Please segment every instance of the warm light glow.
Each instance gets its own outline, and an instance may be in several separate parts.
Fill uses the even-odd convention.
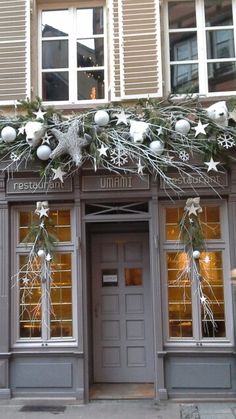
[[[97,99],[96,98],[96,88],[93,86],[91,89],[90,95],[90,99],[93,100]]]

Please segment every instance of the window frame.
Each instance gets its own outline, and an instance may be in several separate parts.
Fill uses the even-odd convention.
[[[201,315],[199,302],[193,298],[194,288],[194,280],[191,285],[192,317],[193,336],[189,338],[185,337],[176,338],[169,336],[169,321],[168,298],[167,269],[167,265],[165,262],[160,266],[161,278],[162,298],[164,310],[163,311],[164,334],[165,346],[169,347],[188,346],[190,347],[199,346],[209,347],[232,346],[234,337],[233,324],[232,288],[230,272],[229,234],[227,220],[227,203],[224,199],[220,202],[212,199],[213,200],[201,200],[201,206],[219,206],[220,210],[221,239],[206,241],[207,247],[207,251],[222,251],[222,257],[223,283],[224,297],[225,319],[225,324],[226,336],[222,338],[201,337]],[[161,228],[160,235],[160,250],[161,260],[166,261],[166,256],[167,252],[174,252],[183,250],[183,245],[178,241],[165,240],[165,227],[166,223],[165,212],[165,208],[176,207],[184,207],[187,201],[181,201],[174,205],[167,201],[163,201],[160,207],[160,224]]]
[[[11,328],[12,332],[11,337],[11,344],[13,348],[30,348],[47,346],[48,347],[59,347],[78,346],[78,330],[77,307],[78,303],[77,299],[78,289],[78,283],[77,279],[80,272],[78,265],[78,259],[76,241],[76,233],[74,227],[75,211],[72,205],[60,204],[60,210],[69,210],[71,219],[71,238],[70,242],[60,242],[55,244],[55,251],[59,253],[67,253],[71,254],[72,293],[72,337],[53,337],[45,340],[43,330],[40,338],[24,338],[19,336],[19,288],[17,283],[11,280],[10,288],[11,292],[11,300],[12,308],[11,313],[12,317],[11,322]],[[19,223],[20,219],[19,215],[22,210],[34,212],[35,206],[29,204],[24,206],[15,206],[12,208],[11,219],[12,233],[11,254],[13,255],[11,263],[11,278],[18,272],[19,266],[19,256],[28,254],[27,247],[30,251],[31,245],[23,244],[18,241]],[[50,205],[50,210],[59,210],[55,205]]]
[[[51,105],[62,106],[64,107],[72,105],[86,105],[103,104],[108,102],[109,81],[108,78],[108,50],[107,27],[107,10],[105,2],[101,0],[91,0],[88,2],[83,1],[78,3],[71,1],[64,1],[62,4],[58,1],[50,3],[46,2],[40,2],[38,9],[38,85],[39,96],[42,97],[42,76],[43,72],[42,63],[42,11],[64,10],[68,9],[71,21],[73,22],[70,33],[68,35],[68,93],[69,97],[68,100],[60,100],[48,101],[44,100],[43,104],[50,106]],[[77,100],[77,79],[78,69],[76,61],[76,54],[73,50],[73,46],[76,45],[76,32],[75,27],[76,13],[76,9],[92,8],[95,7],[102,7],[103,11],[104,33],[103,32],[104,46],[104,64],[102,69],[104,72],[104,99],[84,100]],[[63,71],[63,69],[52,69],[52,71]],[[96,34],[94,38],[96,40]]]
[[[174,33],[178,33],[178,29],[169,29],[168,12],[168,3],[179,0],[164,0],[162,17],[163,21],[164,43],[166,47],[165,51],[169,52],[164,54],[165,72],[166,76],[165,83],[165,90],[168,95],[171,91],[171,64],[198,64],[198,72],[199,92],[193,94],[193,96],[207,97],[230,96],[236,94],[236,90],[227,91],[209,92],[208,75],[208,64],[213,63],[221,63],[234,62],[236,66],[236,0],[232,0],[232,10],[233,24],[226,26],[211,26],[209,27],[205,25],[204,6],[204,0],[195,0],[196,20],[196,27],[179,29],[179,32],[196,32],[198,57],[196,60],[175,61],[171,61],[169,56],[170,44],[169,34]],[[206,33],[215,30],[233,30],[234,36],[234,47],[235,57],[233,58],[219,59],[221,58],[211,59],[207,58],[207,54]],[[178,97],[183,97],[187,95],[184,93],[174,93]],[[181,0],[181,2],[187,2],[193,0]]]

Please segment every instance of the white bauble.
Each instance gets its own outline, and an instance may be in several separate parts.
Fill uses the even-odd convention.
[[[96,112],[94,118],[95,123],[99,126],[106,126],[108,124],[109,120],[109,115],[106,111],[102,110],[100,110]]]
[[[183,119],[182,119],[178,121],[177,121],[175,125],[175,130],[179,133],[185,135],[187,135],[191,128],[190,124],[187,120]]]
[[[158,140],[154,140],[156,141],[152,141],[149,145],[150,150],[155,154],[159,156],[160,155],[162,154],[164,150],[164,146],[162,142]]]
[[[195,259],[199,259],[200,255],[200,251],[196,250],[194,251],[193,252],[193,258]]]
[[[37,255],[41,258],[45,257],[45,251],[43,249],[39,249],[37,253]]]
[[[45,161],[48,160],[50,155],[52,151],[50,147],[46,145],[40,145],[37,149],[36,153],[38,158],[41,160]]]
[[[8,143],[13,142],[16,138],[17,134],[15,129],[14,128],[10,126],[7,126],[3,128],[1,132],[1,136],[2,140]]]

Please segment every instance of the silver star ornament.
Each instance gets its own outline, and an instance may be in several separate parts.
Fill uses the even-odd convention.
[[[84,133],[84,137],[80,137],[78,130],[78,125],[77,121],[73,121],[70,126],[67,132],[64,133],[55,128],[51,129],[51,132],[58,141],[56,148],[52,152],[49,157],[53,160],[65,154],[69,154],[77,167],[80,167],[82,164],[82,149],[87,146],[90,142],[90,136]]]

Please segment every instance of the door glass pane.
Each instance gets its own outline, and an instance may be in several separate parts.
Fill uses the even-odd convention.
[[[45,37],[57,37],[68,36],[69,30],[69,14],[68,10],[57,10],[52,11],[43,11],[42,14],[42,36]]]
[[[183,214],[184,208],[180,208],[176,207],[178,208],[166,208],[166,219],[165,232],[165,236],[166,240],[178,240],[180,237],[180,230],[178,224]]]
[[[52,101],[62,101],[67,100],[69,99],[68,78],[68,74],[67,70],[62,72],[47,72],[42,74],[42,88],[43,100]]]
[[[42,68],[44,69],[61,68],[67,68],[68,66],[68,41],[66,40],[55,40],[51,41],[44,41],[42,44]]]
[[[233,24],[232,11],[232,0],[222,0],[218,1],[214,0],[206,0],[204,1],[205,9],[205,16],[206,26],[222,26],[231,25]]]
[[[103,99],[104,97],[104,71],[98,70],[88,70],[90,71],[78,72],[78,100],[88,100]]]
[[[77,37],[86,38],[88,38],[94,35],[101,34],[103,34],[103,8],[101,7],[97,7],[93,8],[77,9]]]
[[[205,240],[209,240],[220,239],[221,237],[220,213],[220,208],[218,207],[214,207],[208,206],[210,207],[203,206],[202,209],[202,213],[199,214],[200,219]]]
[[[213,252],[205,252],[201,253],[200,264],[200,272],[203,278],[202,285],[204,295],[206,296],[209,302],[210,307],[213,313],[214,320],[217,328],[213,328],[212,321],[208,318],[204,318],[203,306],[202,309],[202,336],[207,338],[208,337],[225,337],[225,326],[224,303],[224,293],[223,274],[222,257],[222,253],[218,251]]]
[[[170,1],[168,4],[169,24],[169,28],[172,29],[187,28],[191,28],[196,27],[195,1],[180,1],[176,2]]]
[[[140,268],[125,268],[125,285],[128,286],[141,286],[142,284],[142,269]]]
[[[192,337],[193,332],[192,329],[192,316],[191,293],[191,284],[190,273],[187,272],[188,260],[186,253],[176,252],[168,252],[166,261],[167,263],[168,285],[168,301],[169,323],[169,337],[184,338]]]

